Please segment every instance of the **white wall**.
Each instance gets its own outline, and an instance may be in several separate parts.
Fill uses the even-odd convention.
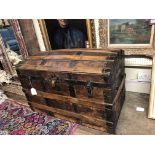
[[[141,93],[145,93],[150,94],[150,87],[151,83],[149,82],[142,82],[138,81],[138,75],[139,71],[141,73],[145,73],[151,77],[151,69],[143,69],[131,68],[127,68],[125,69],[126,75],[126,91],[137,92]]]
[[[137,92],[141,93],[145,93],[150,94],[150,89],[151,83],[150,81],[146,82],[144,81],[142,82],[138,80],[138,75],[139,73],[143,73],[147,75],[147,76],[151,78],[151,74],[152,68],[150,66],[152,66],[152,60],[148,58],[126,58],[125,61],[125,66],[141,66],[148,67],[148,66],[151,68],[149,69],[132,68],[127,68],[125,69],[126,75],[126,91]]]

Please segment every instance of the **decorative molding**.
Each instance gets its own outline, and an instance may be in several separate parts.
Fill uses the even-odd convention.
[[[40,22],[36,19],[32,19],[35,31],[36,35],[39,45],[41,51],[46,51],[47,47],[46,49],[45,45],[41,31],[39,23]]]
[[[96,46],[94,47],[99,48],[100,43],[99,30],[98,32],[99,28],[99,20],[98,19],[94,19],[95,32],[95,36]]]
[[[93,46],[92,32],[92,27],[91,20],[87,19],[86,20],[87,34],[88,35],[89,47],[92,48]]]
[[[42,36],[45,46],[46,50],[51,50],[52,49],[51,46],[51,42],[50,44],[48,33],[46,28],[46,24],[44,19],[39,19],[38,21],[40,29]]]
[[[86,19],[86,23],[87,31],[88,39],[90,47],[90,48],[94,48],[96,47],[95,28],[94,20],[92,19]],[[50,50],[52,49],[51,44],[53,43],[50,43],[48,34],[45,21],[44,19],[40,19],[38,20],[41,32],[44,42],[46,49],[46,50]]]
[[[100,43],[100,48],[107,48],[108,46],[108,20],[106,19],[99,19],[99,29]]]
[[[19,23],[20,22],[16,19],[10,19],[9,21],[13,28],[17,41],[19,46],[20,52],[23,57],[24,58],[28,57],[29,54],[28,53],[25,43],[21,30]]]
[[[96,38],[95,27],[95,23],[94,19],[90,19],[90,23],[91,27],[90,25],[92,36],[92,48],[96,48]]]
[[[125,55],[144,55],[152,57],[155,55],[155,49],[151,48],[121,48],[125,51]]]

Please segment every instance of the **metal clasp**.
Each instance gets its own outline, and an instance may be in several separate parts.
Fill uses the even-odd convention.
[[[51,79],[51,83],[52,87],[55,87],[56,85],[57,79],[58,81],[57,77],[55,77]]]
[[[88,93],[88,97],[92,97],[93,95],[93,86],[92,82],[89,81],[86,86]]]

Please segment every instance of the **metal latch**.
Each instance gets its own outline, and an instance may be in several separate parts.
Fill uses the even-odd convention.
[[[51,83],[52,87],[55,87],[58,80],[58,79],[59,78],[55,77],[51,79]]]
[[[93,95],[93,86],[92,82],[89,81],[86,86],[88,93],[88,97],[92,97]]]

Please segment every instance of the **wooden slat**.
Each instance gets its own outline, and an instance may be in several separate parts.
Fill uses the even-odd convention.
[[[36,90],[37,92],[37,96],[40,97],[45,98],[52,99],[65,102],[69,102],[67,103],[70,104],[75,103],[75,104],[84,106],[93,107],[97,108],[104,109],[105,106],[112,106],[112,104],[103,102],[102,100],[90,99],[84,99],[76,98],[68,96],[64,96],[51,93],[48,93]],[[30,90],[26,89],[24,89],[24,92],[29,95],[31,95],[31,94]]]
[[[55,113],[66,116],[67,117],[78,119],[82,121],[83,122],[94,125],[99,126],[105,127],[106,129],[108,123],[111,127],[113,124],[114,123],[100,119],[89,117],[82,114],[80,114],[64,110],[51,107],[47,107],[49,106],[38,104],[40,103],[29,102],[29,104],[33,107],[38,108],[40,109],[49,111]]]
[[[87,123],[84,123],[74,119],[74,118],[67,117],[60,114],[57,114],[55,113],[51,116],[55,116],[57,118],[61,119],[75,123],[80,124],[84,126],[98,130],[103,132],[107,132],[107,128],[103,127],[99,127],[94,125],[91,125]],[[44,109],[43,111],[37,108],[34,108],[34,111],[39,112],[44,112]]]
[[[17,69],[22,70],[33,70],[42,71],[46,71],[48,70],[50,72],[65,72],[72,73],[70,72],[79,73],[86,73],[97,74],[102,75],[103,64],[99,64],[96,62],[95,61],[94,65],[96,65],[96,67],[92,67],[93,64],[91,63],[89,62],[86,63],[86,62],[82,64],[80,63],[76,64],[76,67],[69,67],[69,64],[68,64],[64,62],[58,62],[56,63],[50,62],[46,65],[48,66],[36,65],[24,64]],[[105,67],[104,69],[106,69]]]
[[[108,59],[111,57],[106,56],[102,57],[104,56],[91,56],[75,55],[50,55],[48,56],[32,56],[27,59],[30,60],[48,60],[46,61],[50,60],[52,61],[56,60],[60,60],[58,61],[63,60],[72,60],[87,61],[112,61],[113,63],[114,59],[113,60],[111,59],[112,60]],[[113,58],[115,58],[114,56]]]
[[[116,60],[116,56],[114,56],[114,53],[116,52],[111,52],[111,54],[107,55],[101,55],[103,56],[99,55],[104,53],[95,53],[94,50],[90,50],[90,52],[84,52],[86,51],[84,50],[79,49],[79,50],[72,50],[66,49],[68,50],[63,50],[60,52],[61,50],[56,50],[51,53],[49,52],[42,55],[34,56],[30,57],[27,61],[20,66],[19,64],[18,70],[19,69],[25,69],[34,70],[34,69],[39,71],[42,70],[56,71],[65,72],[85,73],[91,73],[102,74],[102,70],[107,67],[112,68],[115,66],[111,64],[114,64]],[[67,55],[66,53],[71,53],[71,55]],[[61,55],[62,53],[63,51],[65,55]],[[53,55],[53,53],[56,53],[56,55]],[[91,55],[92,52],[95,55]],[[117,61],[116,64],[118,63]]]
[[[80,124],[81,125],[91,128],[95,129],[100,131],[107,132],[107,127],[105,128],[106,127],[101,127],[93,125],[86,123],[78,121],[72,118],[66,117],[62,115],[58,114],[54,114],[55,117],[69,121]]]
[[[124,85],[125,81],[125,76],[124,76],[119,88],[115,97],[113,101],[113,106],[115,104],[119,97],[122,89]]]
[[[32,56],[29,58],[33,59],[37,59],[41,58],[42,59],[54,56],[55,57],[61,57],[65,59],[66,57],[69,58],[74,57],[72,58],[77,57],[77,58],[80,57],[87,57],[94,58],[94,60],[97,59],[105,59],[107,57],[116,57],[118,54],[118,52],[109,52],[111,51],[100,53],[102,52],[93,52],[96,50],[90,50],[86,52],[86,50],[73,50],[75,51],[71,50],[71,51],[68,49],[64,50],[55,50],[51,52],[48,52],[40,53],[37,55]]]
[[[111,52],[112,50],[105,48],[106,49],[101,48],[103,49],[89,48],[74,48],[72,49],[64,49],[52,50],[48,51],[50,52],[54,52],[55,51],[60,52],[64,51],[65,52],[80,51],[89,52],[96,52],[94,53],[99,52],[106,52],[113,53]]]
[[[39,48],[40,50],[39,45],[36,34],[33,23],[32,19],[19,19],[19,21],[18,19],[21,30],[26,46],[27,50],[29,54],[29,55],[40,53]]]
[[[19,69],[21,70],[16,70],[18,71],[18,75],[20,75],[20,79],[24,82],[23,80],[29,81],[29,77],[31,79],[37,79],[41,78],[41,80],[51,81],[51,77],[57,77],[62,80],[60,81],[65,83],[72,82],[68,76],[65,72],[54,72],[47,70],[43,71],[33,70],[23,70]],[[93,83],[100,83],[109,84],[113,82],[114,78],[119,79],[124,73],[123,69],[119,68],[119,70],[114,71],[112,75],[107,75],[107,73],[106,71],[99,75],[98,74],[88,73],[87,74],[83,73],[72,73],[72,79],[75,81],[81,81],[85,82],[90,81]],[[94,86],[97,84],[93,85]]]
[[[78,51],[81,52],[83,52],[88,53],[86,52],[91,53],[89,52],[93,53],[106,54],[104,55],[109,54],[116,54],[117,56],[119,50],[104,49],[92,49],[88,48],[90,49],[82,48],[76,48],[72,49],[67,49],[53,50],[48,51],[43,53],[43,52],[38,53],[40,54],[34,54],[38,52],[37,50],[33,55],[49,55],[55,53],[67,53],[65,54],[70,53],[74,53]]]

